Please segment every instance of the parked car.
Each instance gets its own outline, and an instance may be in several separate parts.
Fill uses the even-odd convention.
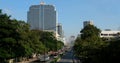
[[[50,59],[51,58],[47,55],[44,55],[40,57],[40,61],[49,61]]]

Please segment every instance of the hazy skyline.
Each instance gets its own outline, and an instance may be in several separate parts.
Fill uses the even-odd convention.
[[[66,37],[73,35],[77,35],[83,27],[83,21],[92,20],[95,26],[96,26],[102,30],[107,29],[118,30],[118,27],[120,27],[120,6],[119,8],[120,4],[119,5],[120,1],[120,0],[45,0],[43,1],[47,4],[53,5],[57,8],[56,9],[58,16],[58,22],[62,23],[64,32]],[[10,16],[11,14],[13,19],[14,18],[18,20],[25,20],[23,21],[27,22],[27,11],[28,11],[30,6],[33,5],[38,5],[40,4],[40,0],[0,0],[0,9],[4,10],[2,11],[9,14]]]

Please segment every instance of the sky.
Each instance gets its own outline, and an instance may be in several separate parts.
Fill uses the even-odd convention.
[[[58,19],[57,19],[59,23],[61,23],[63,26],[64,33],[66,37],[73,36],[71,35],[76,36],[80,33],[80,31],[83,27],[83,22],[86,21],[92,20],[95,26],[102,30],[107,29],[116,30],[120,30],[120,0],[44,0],[45,3],[48,4],[54,5],[56,8],[57,13],[58,15]],[[0,9],[2,9],[4,13],[6,13],[12,16],[11,18],[19,20],[23,20],[23,21],[27,22],[27,11],[28,11],[30,6],[33,5],[39,5],[41,0],[0,0]]]

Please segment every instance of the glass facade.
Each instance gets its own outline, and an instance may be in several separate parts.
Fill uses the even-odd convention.
[[[29,9],[27,16],[27,19],[28,25],[29,23],[31,27],[29,28],[33,29],[44,30],[54,30],[56,33],[57,27],[56,28],[57,23],[56,16],[56,11],[54,6],[52,5],[32,5]]]

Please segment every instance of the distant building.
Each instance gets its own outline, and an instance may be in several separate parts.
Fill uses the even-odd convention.
[[[76,36],[80,38],[81,36],[81,34],[79,34]]]
[[[111,31],[111,29],[105,29],[105,31]]]
[[[30,29],[31,29],[44,30],[42,31],[47,30],[54,30],[52,31],[57,32],[57,23],[56,10],[54,6],[52,5],[47,5],[43,2],[41,2],[40,5],[34,5],[30,6],[29,10],[27,14],[27,21],[29,25],[30,23]]]
[[[71,36],[69,40],[71,46],[73,46],[75,41],[75,36]]]
[[[120,36],[120,31],[110,31],[112,30],[108,31],[110,30],[106,31],[105,29],[105,31],[101,31],[100,36],[102,38],[107,38],[108,40],[112,38],[119,38]]]
[[[57,27],[58,33],[60,36],[61,37],[63,37],[63,33],[62,24],[58,23],[58,27],[57,25],[58,29]]]
[[[84,21],[83,23],[83,27],[87,26],[88,25],[94,25],[92,21]]]
[[[62,24],[58,23],[57,28],[58,26],[57,30],[58,34],[58,39],[57,37],[58,41],[62,41],[65,45],[66,44],[66,40],[64,34],[62,26]]]

